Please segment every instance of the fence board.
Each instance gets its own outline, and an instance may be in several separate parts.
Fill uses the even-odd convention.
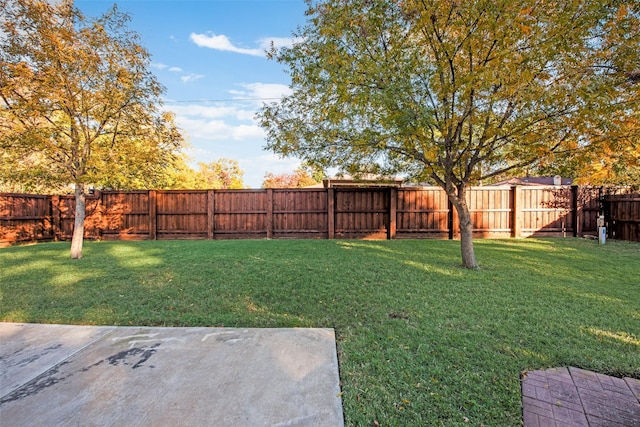
[[[443,238],[457,236],[457,217],[444,191],[438,187],[410,188],[337,188],[322,189],[216,190],[103,192],[87,196],[85,237],[89,239],[176,239],[281,238]],[[478,187],[469,189],[467,199],[474,224],[474,235],[478,237],[509,237],[579,235],[596,232],[596,220],[601,211],[601,189],[585,187],[521,187]],[[73,195],[43,196],[11,194],[0,194],[0,243],[9,244],[17,242],[72,238],[75,202]],[[640,207],[636,196],[617,197],[607,196],[612,238],[637,239]]]

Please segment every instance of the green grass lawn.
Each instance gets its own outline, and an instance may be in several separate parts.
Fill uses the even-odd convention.
[[[524,240],[477,240],[474,246],[482,269],[475,271],[460,268],[459,241],[366,241],[310,240],[87,242],[82,261],[69,260],[69,243],[51,243],[0,249],[0,321],[118,325],[261,327],[332,327],[336,332],[346,425],[417,426],[433,425],[520,426],[520,371],[570,365],[613,375],[640,378],[640,244],[610,241],[605,246],[579,239]]]

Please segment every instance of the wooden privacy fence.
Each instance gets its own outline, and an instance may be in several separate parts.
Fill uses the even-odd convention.
[[[609,237],[616,239],[634,241],[640,241],[640,194],[629,194],[625,195],[605,196],[603,200],[603,205],[605,216],[607,223]]]
[[[458,237],[458,218],[443,190],[438,187],[417,188],[354,188],[219,190],[98,192],[87,197],[85,235],[89,239],[202,239],[257,238],[452,238]],[[469,190],[468,199],[476,237],[578,236],[588,233],[596,234],[596,220],[601,210],[601,189],[586,187],[516,187],[475,187]],[[75,202],[73,196],[44,196],[17,194],[0,194],[0,245],[26,241],[66,240],[72,237]],[[615,229],[615,236],[638,240],[639,198],[624,199],[624,205],[610,199],[609,210],[615,217],[615,224],[635,224],[635,229]]]

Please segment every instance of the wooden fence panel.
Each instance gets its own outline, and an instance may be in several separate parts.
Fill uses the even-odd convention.
[[[100,229],[102,238],[110,240],[115,239],[120,239],[124,240],[133,239],[137,240],[144,239],[149,239],[150,220],[149,201],[149,191],[132,191],[130,192],[104,192],[99,195],[100,205],[97,207],[101,217],[100,224]]]
[[[396,237],[401,238],[446,238],[448,235],[448,216],[449,212],[447,195],[442,189],[434,187],[427,187],[423,188],[401,188],[397,190],[396,224],[397,224]]]
[[[273,232],[273,237],[278,238],[328,238],[328,214],[327,191],[323,189],[274,189],[272,198]]]
[[[215,238],[267,238],[267,190],[216,190],[214,194],[215,215],[214,224],[214,234]]]
[[[571,188],[561,187],[521,187],[521,193],[522,209],[520,210],[522,217],[521,236],[525,237],[530,236],[563,236],[573,232],[572,198],[572,192]]]
[[[206,190],[180,190],[176,191],[156,191],[156,229],[157,239],[204,239],[208,238],[208,202]]]
[[[213,190],[105,192],[87,196],[85,239],[205,239],[242,238],[438,238],[457,237],[457,218],[444,191],[437,187],[413,188],[338,188],[321,189]],[[467,200],[474,224],[474,234],[478,237],[508,237],[581,235],[596,232],[596,220],[601,211],[602,189],[579,187],[520,187],[478,187],[470,189]],[[72,239],[75,203],[73,195],[45,196],[0,194],[0,244],[53,239]],[[637,240],[640,209],[637,196],[608,196],[608,216],[610,236],[618,239]]]
[[[18,242],[24,242],[53,239],[52,214],[49,196],[18,194],[0,194],[0,247]]]
[[[371,188],[346,189],[334,188],[335,204],[335,236],[341,238],[359,238],[386,239],[389,229],[389,211],[390,205],[389,201],[390,189]]]
[[[639,242],[640,240],[640,194],[635,195],[613,196],[608,196],[604,199],[607,205],[608,217],[608,233],[611,238]]]
[[[476,187],[469,190],[468,202],[472,220],[474,227],[474,235],[478,237],[510,237],[512,229],[511,200],[511,196],[512,192],[511,187]]]

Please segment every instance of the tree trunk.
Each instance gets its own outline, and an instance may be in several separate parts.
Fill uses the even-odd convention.
[[[85,215],[86,213],[85,207],[86,199],[85,201],[84,184],[76,184],[75,191],[75,200],[76,204],[75,209],[75,217],[73,233],[71,245],[71,259],[82,259],[82,252],[84,232]]]
[[[473,225],[469,209],[466,200],[466,189],[463,187],[458,188],[457,194],[450,194],[449,197],[457,212],[459,219],[459,227],[461,242],[461,254],[464,268],[477,269],[478,265],[475,257],[475,253],[473,243]]]
[[[469,210],[465,203],[462,211],[458,209],[458,215],[460,219],[460,226],[459,224],[461,240],[461,253],[464,267],[472,269],[477,269],[478,265],[475,257],[475,253],[473,243],[473,226]]]

